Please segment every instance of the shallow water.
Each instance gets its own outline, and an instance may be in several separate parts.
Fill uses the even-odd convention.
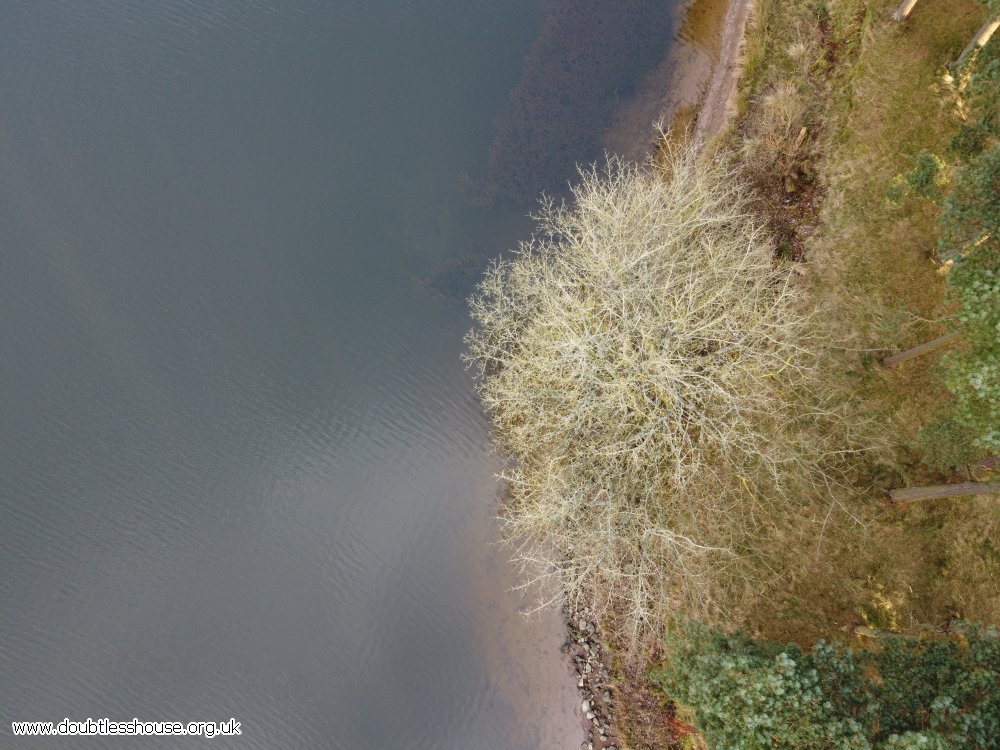
[[[488,450],[486,425],[458,357],[467,320],[462,300],[483,263],[528,232],[525,204],[473,202],[497,147],[497,124],[518,116],[510,96],[525,79],[544,21],[533,0],[201,0],[9,0],[0,7],[0,352],[0,747],[108,747],[111,739],[14,740],[10,721],[75,719],[240,720],[243,736],[211,740],[216,747],[513,750],[579,746],[578,697],[558,650],[562,632],[556,615],[522,619],[512,571],[495,543],[496,459]],[[626,74],[638,80],[663,37]],[[177,740],[146,738],[129,746],[174,747]],[[571,110],[531,116],[572,118]]]

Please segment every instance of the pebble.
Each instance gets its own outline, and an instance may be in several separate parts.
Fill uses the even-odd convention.
[[[570,655],[578,678],[577,685],[582,694],[581,711],[590,725],[588,740],[579,746],[584,750],[618,750],[616,745],[608,745],[616,739],[612,736],[614,729],[610,714],[612,707],[610,690],[604,690],[610,679],[609,671],[601,658],[602,649],[596,634],[597,630],[587,609],[575,612],[575,619],[571,616],[568,621],[571,636],[562,650]]]

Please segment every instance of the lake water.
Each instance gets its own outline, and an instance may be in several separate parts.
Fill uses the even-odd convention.
[[[495,523],[498,461],[488,449],[487,426],[459,358],[467,317],[462,301],[483,263],[529,233],[526,197],[572,176],[572,161],[600,154],[602,121],[667,50],[675,24],[670,0],[336,0],[7,0],[0,8],[0,670],[0,747],[176,747],[177,739],[14,739],[11,720],[239,720],[242,736],[212,739],[214,747],[475,750],[578,748],[581,737],[574,682],[560,654],[561,624],[554,612],[526,621]]]

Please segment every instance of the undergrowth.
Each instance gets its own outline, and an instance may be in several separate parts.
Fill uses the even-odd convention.
[[[952,62],[984,19],[984,7],[973,0],[922,0],[904,25],[888,20],[896,2],[852,0],[760,0],[748,25],[736,122],[709,148],[739,153],[755,175],[762,212],[770,218],[785,255],[801,261],[800,272],[840,338],[842,386],[855,390],[896,449],[870,462],[862,481],[875,514],[864,531],[832,528],[819,548],[789,551],[800,559],[787,567],[785,585],[742,626],[759,635],[808,644],[820,638],[841,638],[858,624],[879,624],[903,631],[962,618],[1000,623],[1000,516],[995,498],[961,499],[905,508],[889,507],[883,498],[888,487],[949,482],[949,472],[927,463],[918,438],[950,397],[935,356],[914,360],[890,371],[879,365],[882,357],[943,334],[952,314],[942,263],[937,254],[939,180],[927,156],[945,152],[962,119],[947,76]],[[898,193],[900,175],[909,175],[920,184]]]

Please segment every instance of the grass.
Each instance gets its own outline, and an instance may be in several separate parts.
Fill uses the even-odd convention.
[[[905,508],[888,507],[881,498],[888,487],[948,480],[922,464],[913,438],[947,396],[930,355],[888,372],[878,364],[882,356],[941,334],[949,311],[943,300],[944,280],[935,257],[937,207],[914,197],[897,204],[886,199],[886,189],[896,176],[909,171],[920,151],[942,152],[958,123],[945,75],[947,63],[955,58],[983,20],[984,8],[971,0],[922,0],[905,25],[888,20],[896,2],[851,0],[758,0],[744,43],[744,72],[738,91],[738,118],[716,147],[738,151],[751,170],[763,197],[761,210],[771,218],[785,256],[803,260],[802,273],[839,335],[842,348],[840,378],[862,396],[894,448],[864,468],[858,484],[867,489],[853,508],[862,525],[832,525],[820,553],[792,549],[783,587],[745,625],[760,635],[809,643],[820,637],[842,637],[858,624],[914,630],[923,624],[942,625],[957,617],[1000,623],[1000,511],[995,498],[961,499]]]

